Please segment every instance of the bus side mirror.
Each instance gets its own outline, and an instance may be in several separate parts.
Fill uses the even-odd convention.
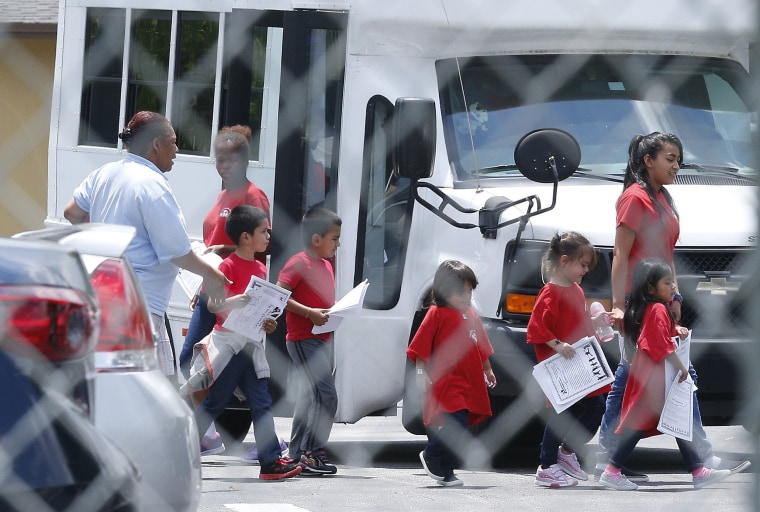
[[[524,135],[515,146],[514,159],[519,171],[527,178],[538,183],[552,183],[556,184],[573,174],[579,168],[581,157],[580,145],[570,133],[558,129],[546,128],[534,130]]]
[[[408,178],[414,181],[432,176],[436,141],[436,114],[434,100],[427,98],[397,98],[393,115],[393,142],[392,157],[394,173],[399,177]]]

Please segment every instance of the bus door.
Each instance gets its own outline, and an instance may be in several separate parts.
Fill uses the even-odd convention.
[[[346,49],[346,31],[347,13],[303,11],[282,12],[282,54],[277,135],[277,148],[272,220],[273,234],[271,249],[270,278],[273,282],[290,256],[304,249],[300,235],[300,219],[309,208],[319,205],[337,212],[338,162]],[[280,321],[277,333],[272,337],[268,354],[273,376],[289,374],[286,366],[288,358],[284,343],[284,322]],[[281,392],[284,382],[276,377],[273,392],[276,398]]]

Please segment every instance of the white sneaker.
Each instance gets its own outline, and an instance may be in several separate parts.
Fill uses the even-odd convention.
[[[621,473],[617,475],[611,475],[605,471],[601,475],[599,481],[600,484],[611,489],[623,491],[637,490],[638,486],[629,480]]]
[[[650,478],[646,474],[638,472],[626,467],[622,467],[621,470],[622,474],[626,476],[631,482],[648,482]],[[599,482],[601,475],[607,467],[607,463],[597,463],[595,467],[594,474],[594,480]]]
[[[539,486],[543,486],[551,488],[558,488],[578,485],[578,480],[568,475],[560,468],[558,464],[553,464],[549,468],[543,469],[539,466],[536,473],[535,481],[535,485]]]
[[[748,460],[737,460],[723,459],[717,456],[713,456],[705,461],[704,466],[707,469],[718,469],[720,470],[727,469],[733,474],[739,473],[745,470],[751,466],[751,462]]]
[[[563,471],[575,479],[584,481],[588,480],[588,475],[581,467],[575,453],[564,453],[563,449],[559,447],[558,452],[557,463],[562,470]]]
[[[447,476],[442,480],[437,481],[438,484],[445,487],[452,487],[463,486],[465,483],[452,473],[451,475]]]
[[[693,476],[693,485],[695,489],[700,489],[718,482],[728,477],[732,474],[730,470],[726,469],[727,470],[708,469],[709,473],[703,477],[699,477]]]

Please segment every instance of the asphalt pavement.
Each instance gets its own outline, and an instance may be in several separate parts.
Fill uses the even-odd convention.
[[[354,424],[335,424],[328,445],[331,457],[340,470],[336,476],[305,477],[301,476],[281,482],[266,482],[258,479],[258,466],[243,463],[239,458],[254,442],[250,433],[242,445],[231,447],[223,454],[203,458],[203,495],[199,511],[206,512],[431,511],[480,511],[488,509],[518,511],[590,511],[613,510],[617,512],[657,510],[699,512],[716,510],[723,512],[760,510],[758,495],[760,459],[757,455],[757,440],[740,426],[706,428],[717,455],[732,459],[749,458],[754,464],[748,471],[735,475],[711,488],[694,491],[689,474],[685,472],[674,439],[665,435],[643,440],[630,460],[630,465],[649,474],[651,481],[633,492],[621,492],[604,489],[592,478],[576,487],[556,490],[534,486],[534,475],[538,460],[538,446],[514,447],[506,450],[497,468],[463,468],[456,472],[466,485],[456,488],[442,488],[425,475],[417,455],[425,447],[426,437],[408,434],[403,427],[399,416],[391,417],[367,417]],[[276,418],[277,433],[286,440],[290,438],[290,418]],[[596,448],[596,437],[587,446],[591,454]],[[586,470],[592,471],[591,457],[587,454]]]

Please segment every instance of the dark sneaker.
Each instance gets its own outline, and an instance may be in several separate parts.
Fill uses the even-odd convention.
[[[635,482],[648,482],[649,480],[648,475],[632,470],[626,467],[622,467],[621,470],[622,474],[630,481]]]
[[[214,437],[208,436],[204,436],[200,443],[200,455],[203,456],[220,454],[224,452],[226,448],[222,441],[220,434],[216,431]]]
[[[265,480],[278,480],[293,477],[301,473],[302,467],[298,463],[286,461],[287,460],[281,458],[270,463],[262,464],[259,476],[260,479]]]
[[[426,473],[433,479],[440,482],[444,480],[444,476],[443,473],[439,467],[426,459],[425,454],[424,456],[424,450],[419,453],[419,457],[423,467]]]
[[[325,469],[329,470],[331,474],[337,473],[337,467],[331,463],[329,459],[325,450],[323,449],[318,449],[313,452],[315,456],[319,459]]]
[[[628,480],[632,482],[648,482],[650,478],[646,474],[638,472],[626,467],[622,467],[621,470],[622,474],[625,475]],[[595,468],[594,473],[594,480],[599,481],[600,477],[607,465],[608,464],[602,463],[598,463]]]
[[[337,473],[337,467],[322,460],[318,455],[316,451],[310,453],[306,453],[301,456],[299,464],[302,468],[302,473],[305,475],[331,475]],[[326,460],[326,455],[324,455],[324,456]]]
[[[707,486],[717,483],[728,477],[732,474],[729,469],[724,470],[708,469],[708,474],[703,477],[699,477],[693,476],[693,485],[695,489],[700,489]]]
[[[454,474],[452,474],[445,477],[441,480],[437,481],[438,484],[445,487],[450,487],[463,486],[464,482],[456,477]]]

